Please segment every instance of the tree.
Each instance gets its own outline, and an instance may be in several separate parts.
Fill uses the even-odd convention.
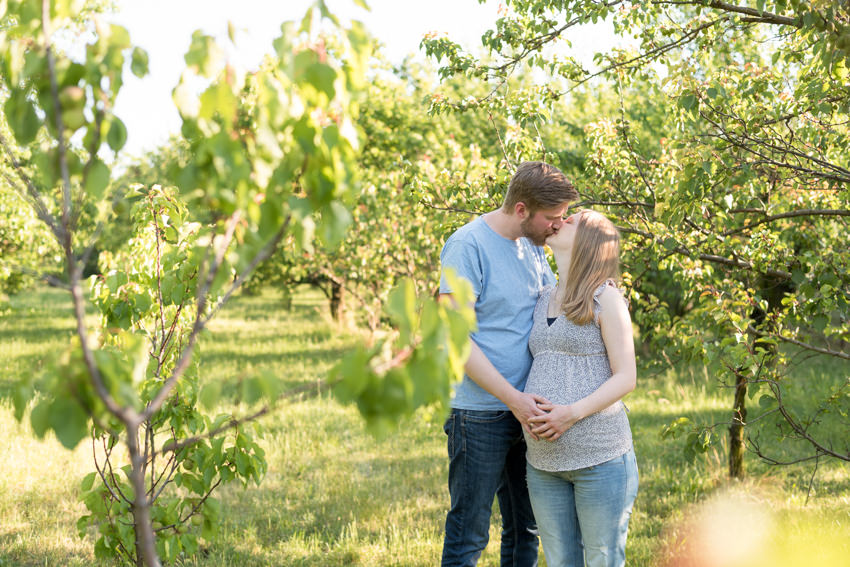
[[[429,116],[422,100],[430,98],[432,87],[427,70],[409,61],[394,69],[377,55],[370,71],[375,75],[369,86],[369,104],[363,107],[357,123],[364,133],[362,150],[357,160],[364,188],[352,210],[352,228],[338,246],[329,247],[318,241],[312,250],[296,251],[290,247],[281,247],[269,261],[261,265],[249,286],[273,285],[287,295],[296,284],[309,283],[322,288],[331,300],[333,315],[339,317],[344,308],[374,331],[382,327],[382,308],[391,289],[403,278],[411,278],[418,292],[435,294],[439,273],[438,257],[442,243],[459,222],[456,207],[471,207],[469,202],[460,203],[453,195],[468,193],[457,189],[490,177],[490,187],[481,200],[482,206],[493,207],[500,203],[500,190],[492,174],[500,154],[495,132],[488,119],[469,115]],[[463,84],[454,87],[462,93]]]
[[[825,457],[850,460],[847,437],[850,382],[837,372],[801,386],[802,371],[815,360],[847,361],[850,334],[850,276],[845,239],[850,170],[846,148],[850,115],[850,91],[846,88],[850,53],[850,16],[847,2],[785,0],[732,3],[705,0],[626,2],[516,0],[481,40],[496,62],[482,61],[467,54],[447,38],[431,38],[422,43],[433,57],[445,59],[440,73],[481,79],[490,85],[490,94],[474,101],[443,100],[437,110],[480,110],[503,113],[537,140],[537,126],[589,92],[611,99],[583,121],[585,142],[549,138],[549,152],[569,158],[556,144],[578,147],[582,159],[565,161],[580,177],[585,204],[605,207],[627,237],[624,263],[638,322],[657,349],[672,358],[703,360],[721,383],[731,387],[735,396],[729,428],[731,476],[742,476],[745,445],[771,463],[790,463]],[[609,21],[617,34],[635,44],[598,54],[592,70],[555,49],[575,25]],[[533,69],[550,77],[545,85],[514,89],[511,77],[521,69]],[[688,451],[705,451],[713,436],[712,426],[690,430]],[[747,400],[758,396],[757,415],[748,415]],[[768,443],[771,431],[790,444]]]
[[[85,321],[86,289],[82,270],[118,214],[108,194],[112,172],[100,152],[119,152],[126,141],[126,128],[112,110],[126,64],[139,77],[147,73],[147,55],[132,45],[126,29],[94,20],[94,39],[85,46],[85,57],[78,61],[56,50],[53,33],[78,13],[76,1],[14,0],[2,4],[0,77],[9,96],[2,109],[15,141],[0,132],[8,185],[28,203],[61,249],[65,274],[62,284],[72,297],[77,336],[39,387],[24,380],[15,391],[15,414],[20,420],[38,392],[29,417],[38,436],[50,431],[69,449],[90,435],[103,444],[103,460],[96,462],[97,471],[82,480],[90,515],[79,524],[101,523],[97,555],[119,555],[138,565],[154,566],[196,548],[196,539],[186,534],[186,522],[197,514],[207,531],[214,526],[215,506],[210,494],[217,484],[236,478],[259,481],[264,469],[262,453],[243,425],[270,410],[280,390],[274,377],[260,376],[248,380],[246,395],[265,404],[251,415],[206,417],[195,404],[198,398],[213,407],[222,388],[210,383],[200,394],[192,356],[201,331],[257,266],[288,236],[302,249],[311,242],[314,228],[329,245],[340,240],[351,217],[343,201],[357,190],[356,159],[359,137],[355,121],[366,84],[365,73],[372,43],[358,22],[344,29],[320,0],[299,24],[284,23],[273,54],[259,71],[241,76],[227,64],[213,39],[196,31],[185,59],[187,68],[173,94],[183,121],[182,136],[190,157],[163,177],[161,186],[139,187],[132,213],[135,226],[125,249],[103,256],[104,274],[91,283],[93,298],[103,315],[101,332],[92,334]],[[424,404],[439,403],[461,367],[470,323],[469,314],[416,298],[404,284],[389,302],[400,328],[383,349],[362,349],[346,363],[340,386],[351,398],[366,402],[402,388],[401,402],[383,410],[379,419],[389,421]],[[80,230],[87,209],[100,212],[92,231]],[[117,446],[127,453],[122,477],[116,472]],[[404,389],[416,385],[416,397],[408,399]]]

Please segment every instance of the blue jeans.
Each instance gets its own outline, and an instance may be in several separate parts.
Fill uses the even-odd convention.
[[[629,519],[638,488],[638,470],[633,449],[625,454],[598,465],[572,471],[550,472],[538,470],[529,464],[527,472],[530,496],[548,566],[553,567],[619,567],[625,566],[625,550]]]
[[[536,527],[528,496],[525,459],[526,447],[520,424],[510,411],[479,411],[454,409],[443,427],[448,437],[450,508],[446,519],[442,566],[474,566],[488,543],[491,512],[494,496],[498,497],[502,521],[501,548],[501,566],[506,567],[536,567],[539,546]]]

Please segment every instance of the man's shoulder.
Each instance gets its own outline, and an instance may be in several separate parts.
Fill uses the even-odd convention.
[[[481,233],[485,227],[485,223],[482,216],[478,216],[455,230],[449,238],[452,239],[463,238]]]
[[[480,216],[460,227],[451,234],[446,241],[445,246],[472,246],[477,247],[480,245],[480,241],[484,234],[482,229],[483,221]]]

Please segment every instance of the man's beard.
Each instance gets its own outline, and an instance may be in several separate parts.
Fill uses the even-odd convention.
[[[543,231],[538,233],[534,232],[530,221],[532,217],[530,216],[523,220],[520,226],[523,236],[529,239],[535,246],[543,246],[547,237],[551,235],[547,228]]]

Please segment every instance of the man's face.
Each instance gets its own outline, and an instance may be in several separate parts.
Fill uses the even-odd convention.
[[[578,226],[581,219],[582,211],[581,211],[565,217],[560,228],[546,240],[547,245],[554,251],[563,249],[568,250],[572,248]]]
[[[568,208],[568,204],[549,209],[541,209],[526,217],[521,224],[522,235],[528,238],[537,246],[543,246],[547,237],[555,233],[561,226],[563,222],[563,217]]]

